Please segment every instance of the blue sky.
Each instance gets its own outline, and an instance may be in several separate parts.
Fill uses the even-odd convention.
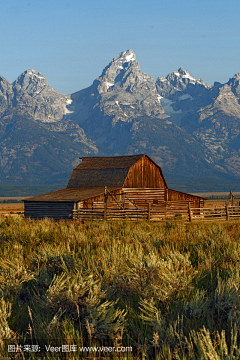
[[[100,75],[104,67],[120,52],[129,49],[133,49],[142,70],[152,76],[155,81],[158,76],[164,76],[182,66],[197,78],[202,77],[204,81],[213,84],[214,81],[227,82],[229,78],[240,71],[240,23],[239,19],[240,11],[240,0],[181,0],[57,0],[1,0],[0,25],[0,74],[12,82],[24,71],[31,68],[41,72],[45,76],[52,87],[65,94],[72,93],[91,85],[94,79]]]

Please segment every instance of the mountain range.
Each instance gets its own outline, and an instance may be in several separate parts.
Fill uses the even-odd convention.
[[[240,72],[223,85],[217,82],[212,85],[204,83],[203,79],[197,79],[182,67],[164,77],[158,77],[155,83],[151,76],[142,72],[133,49],[119,53],[104,69],[102,73],[90,87],[69,95],[64,95],[51,88],[46,79],[41,73],[33,69],[25,71],[12,84],[0,75],[0,185],[15,185],[54,184],[67,182],[73,167],[79,163],[79,156],[111,156],[148,153],[162,168],[168,184],[173,184],[180,190],[192,189],[207,190],[214,184],[239,186],[240,168]]]

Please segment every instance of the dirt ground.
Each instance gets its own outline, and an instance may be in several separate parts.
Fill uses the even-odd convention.
[[[226,203],[227,199],[213,199],[209,200],[206,200],[205,202],[205,206],[206,208],[210,207],[208,208],[215,207],[221,207],[226,205]],[[236,199],[234,199],[234,206],[240,206],[239,201],[240,203],[240,199],[238,198]],[[231,203],[229,199],[228,200],[228,205],[231,205]]]
[[[24,204],[22,203],[14,203],[10,204],[0,203],[0,215],[12,214],[23,213],[24,213]]]

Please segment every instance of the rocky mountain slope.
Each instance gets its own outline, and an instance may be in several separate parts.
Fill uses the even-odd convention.
[[[181,128],[190,134],[203,146],[205,155],[207,161],[222,171],[231,174],[240,175],[240,87],[239,83],[240,77],[240,73],[236,75],[225,84],[216,83],[212,86],[208,84],[204,84],[202,80],[197,80],[182,68],[164,78],[158,78],[156,84],[158,92],[162,97],[161,102],[165,111],[169,116],[169,120],[176,122],[181,126]]]
[[[0,76],[0,184],[21,184],[32,183],[47,184],[67,181],[73,166],[78,163],[79,156],[123,155],[128,154],[147,153],[162,167],[167,179],[175,179],[176,183],[180,177],[186,179],[232,179],[236,181],[240,174],[240,87],[239,82],[240,74],[235,75],[227,84],[216,83],[212,86],[196,79],[182,67],[165,77],[159,77],[156,82],[147,74],[143,73],[132,49],[121,53],[112,60],[90,87],[70,95],[64,95],[51,88],[43,75],[35,70],[27,70],[12,84]]]
[[[0,171],[0,180],[1,184],[15,184],[65,182],[67,175],[78,162],[79,154],[97,153],[97,148],[91,140],[87,138],[82,128],[75,122],[65,117],[70,111],[66,108],[72,101],[70,96],[62,95],[50,87],[45,77],[40,73],[34,70],[27,70],[12,84],[2,77],[0,79]]]

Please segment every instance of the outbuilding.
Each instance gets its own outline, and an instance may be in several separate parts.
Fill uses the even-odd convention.
[[[75,211],[83,209],[95,211],[101,214],[104,209],[104,205],[108,209],[131,210],[145,210],[151,206],[152,219],[157,219],[172,213],[181,214],[187,211],[188,207],[199,209],[204,206],[204,198],[185,193],[175,190],[169,189],[160,166],[155,163],[146,153],[141,155],[109,157],[84,157],[79,165],[73,169],[72,173],[66,188],[64,189],[33,197],[24,200],[25,210],[25,217],[30,217],[34,219],[41,219],[47,217],[57,220],[62,219],[72,219]]]

